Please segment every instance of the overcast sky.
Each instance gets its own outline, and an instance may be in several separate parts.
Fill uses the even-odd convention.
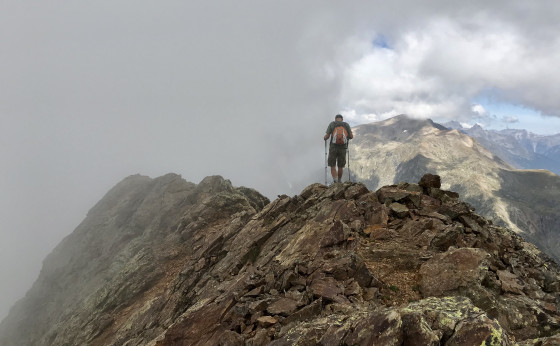
[[[111,187],[127,176],[138,173],[156,177],[172,171],[197,184],[204,176],[219,174],[239,185],[253,187],[272,198],[281,193],[294,194],[301,184],[323,180],[324,159],[323,131],[338,112],[353,125],[381,120],[400,113],[438,121],[457,120],[468,124],[480,123],[489,128],[524,128],[537,133],[560,133],[560,35],[560,3],[555,1],[417,1],[413,0],[373,1],[153,1],[139,0],[57,1],[7,0],[0,2],[0,258],[0,319],[17,299],[23,296],[38,274],[43,259],[62,238],[72,232],[89,210]]]

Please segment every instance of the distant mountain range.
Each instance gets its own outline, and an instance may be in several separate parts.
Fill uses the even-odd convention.
[[[538,135],[525,130],[513,129],[507,129],[498,131],[494,130],[485,130],[478,124],[468,128],[455,121],[442,124],[449,129],[456,129],[469,135],[474,138],[489,150],[516,168],[525,169],[546,169],[558,175],[560,174],[560,133],[555,135]]]
[[[355,137],[350,146],[352,175],[371,189],[376,189],[384,185],[396,184],[403,181],[418,181],[423,174],[428,173],[439,174],[442,179],[442,187],[459,193],[462,198],[474,206],[480,214],[519,233],[560,262],[560,177],[546,170],[518,170],[505,159],[476,139],[462,130],[451,129],[429,120],[417,120],[401,115],[384,121],[357,126],[353,129]],[[526,133],[525,137],[518,135],[519,141],[511,141],[511,148],[522,148],[521,139],[526,138],[525,144],[535,143],[533,151],[546,152],[550,155],[555,152],[554,136],[547,139]],[[536,162],[536,155],[526,155],[526,162]],[[481,128],[473,128],[471,133],[478,132],[483,136],[484,132]],[[511,149],[512,156],[521,159],[522,154],[514,155],[518,151]],[[506,143],[507,132],[502,137]],[[499,148],[497,144],[492,148]],[[495,142],[500,143],[496,137]]]

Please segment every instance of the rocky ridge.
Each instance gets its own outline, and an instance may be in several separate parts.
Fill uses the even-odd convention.
[[[32,289],[0,325],[0,344],[5,345],[294,345],[366,345],[514,345],[552,345],[560,342],[559,287],[560,269],[552,260],[515,234],[475,214],[470,204],[460,201],[456,193],[442,190],[439,176],[425,175],[418,184],[401,183],[370,191],[360,182],[330,185],[312,184],[295,197],[281,196],[271,203],[254,190],[234,187],[221,177],[208,177],[196,186],[173,174],[155,179],[136,176],[124,180],[96,205],[83,223],[52,252]]]

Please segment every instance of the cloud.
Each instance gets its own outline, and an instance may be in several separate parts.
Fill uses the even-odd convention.
[[[560,56],[560,39],[549,35],[551,29],[558,26],[547,22],[537,25],[538,30],[528,30],[530,25],[536,24],[536,15],[547,17],[545,9],[531,8],[528,21],[519,21],[507,13],[490,17],[488,11],[472,9],[465,17],[457,18],[449,14],[437,14],[424,18],[424,22],[411,25],[391,35],[391,49],[375,43],[363,50],[360,58],[348,65],[344,73],[344,81],[341,99],[344,105],[358,114],[369,114],[363,120],[371,119],[371,114],[383,118],[396,114],[405,113],[417,117],[467,120],[481,116],[480,109],[471,109],[472,100],[481,96],[491,97],[497,102],[514,102],[550,115],[560,115],[560,101],[557,97],[560,73],[552,67]]]
[[[315,6],[295,3],[296,8],[276,4],[184,1],[170,1],[163,4],[146,1],[82,2],[65,1],[28,5],[17,0],[0,4],[0,44],[3,48],[0,91],[0,188],[3,192],[0,198],[0,276],[4,277],[0,307],[0,320],[14,301],[23,295],[37,275],[43,259],[61,239],[75,228],[93,205],[115,184],[126,176],[139,173],[154,177],[173,171],[196,183],[205,176],[219,174],[236,184],[250,186],[273,198],[278,194],[300,192],[289,190],[289,185],[302,180],[313,182],[318,181],[310,172],[323,167],[323,135],[329,121],[339,110],[337,104],[338,87],[321,63],[340,39],[335,28],[335,18],[328,13],[312,16]],[[332,35],[323,36],[322,27],[331,28]]]
[[[518,123],[519,122],[519,118],[515,116],[505,116],[501,118],[501,121],[508,124],[514,123]]]
[[[479,115],[479,116],[483,116],[487,115],[487,112],[485,108],[480,104],[476,104],[471,107],[472,112],[473,112]]]

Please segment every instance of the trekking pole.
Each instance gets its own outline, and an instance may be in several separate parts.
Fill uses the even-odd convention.
[[[327,140],[325,140],[325,185],[327,185]]]
[[[350,162],[349,145],[349,140],[347,143],[347,148],[346,146],[348,158],[348,179],[351,183],[351,177]]]

